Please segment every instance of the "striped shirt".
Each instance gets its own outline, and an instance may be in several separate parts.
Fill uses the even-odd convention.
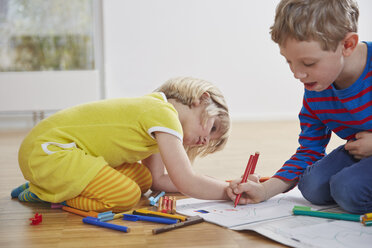
[[[363,72],[356,82],[346,89],[338,90],[332,85],[326,90],[319,92],[305,90],[303,101],[303,105],[299,115],[301,130],[299,137],[299,147],[296,152],[282,167],[273,177],[288,181],[297,180],[299,176],[303,173],[307,166],[311,165],[325,156],[325,150],[331,137],[332,132],[344,140],[350,140],[355,138],[355,134],[362,131],[372,131],[372,42],[366,42],[368,49],[367,62]]]

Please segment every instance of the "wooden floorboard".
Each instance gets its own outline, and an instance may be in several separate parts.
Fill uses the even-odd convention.
[[[136,222],[130,223],[131,233],[125,233],[83,224],[81,217],[58,209],[51,209],[49,204],[33,203],[22,203],[15,199],[11,199],[10,190],[25,182],[18,166],[17,153],[19,145],[29,130],[0,130],[0,247],[70,247],[149,247],[153,248],[160,247],[253,247],[261,248],[284,246],[254,232],[248,231],[234,231],[209,223],[203,223],[156,235],[152,235],[152,229],[162,225],[145,222]],[[299,131],[297,121],[277,121],[275,122],[256,122],[234,123],[230,139],[226,148],[222,151],[196,161],[194,167],[196,171],[223,180],[240,177],[245,167],[248,157],[256,151],[261,153],[256,172],[265,176],[271,176],[281,165],[297,148],[297,138]],[[29,218],[33,217],[37,213],[44,215],[41,225],[31,226]],[[329,149],[332,149],[343,142],[336,139],[331,142]],[[142,197],[137,207],[147,206],[146,198]],[[122,220],[116,220],[111,223],[123,224]]]

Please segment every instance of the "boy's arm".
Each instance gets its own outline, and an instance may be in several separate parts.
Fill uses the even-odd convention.
[[[309,165],[313,164],[324,156],[325,149],[330,139],[331,131],[320,121],[307,104],[305,97],[304,99],[304,103],[301,111],[299,117],[301,125],[301,132],[299,136],[299,141],[300,145],[295,154],[288,160],[284,164],[271,179],[263,183],[257,183],[249,180],[246,184],[240,184],[240,180],[236,180],[230,183],[230,187],[226,190],[231,200],[234,200],[237,194],[244,192],[240,200],[240,204],[253,203],[257,203],[268,199],[280,193],[286,192],[296,186],[299,177]]]
[[[151,189],[156,191],[177,192],[178,192],[178,190],[174,185],[170,179],[168,174],[165,173],[165,169],[163,161],[162,161],[160,153],[156,153],[141,161],[150,171],[152,176],[152,185]]]
[[[372,156],[372,132],[367,131],[363,131],[358,133],[355,135],[355,140],[350,140],[345,144],[345,148],[350,154],[354,156],[355,159],[361,159]]]
[[[156,131],[155,136],[158,143],[159,149],[161,156],[170,178],[173,183],[179,191],[188,196],[201,199],[220,200],[225,199],[229,199],[226,193],[226,189],[228,185],[226,182],[220,181],[212,178],[197,174],[192,168],[191,164],[182,144],[182,142],[176,137],[170,134]]]
[[[306,168],[325,156],[325,150],[331,137],[331,130],[320,121],[314,112],[307,103],[306,93],[303,102],[303,106],[299,115],[301,131],[298,141],[300,146],[297,149],[295,154],[288,160],[284,164],[276,173],[273,177],[289,182],[293,181],[295,182],[294,186],[295,186],[300,176]]]
[[[266,200],[278,194],[285,192],[294,187],[295,183],[294,181],[290,182],[284,181],[280,179],[276,178],[272,178],[263,183],[255,182],[248,179],[247,183],[240,184],[240,180],[234,180],[230,183],[230,187],[227,189],[227,193],[231,200],[235,201],[235,199],[238,194],[242,194],[239,203],[242,204],[247,204],[258,203]]]

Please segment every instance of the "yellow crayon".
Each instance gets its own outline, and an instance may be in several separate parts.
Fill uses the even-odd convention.
[[[158,210],[156,211],[161,212],[162,212],[163,205],[162,207],[163,203],[163,197],[160,197],[158,203]]]
[[[176,213],[176,197],[172,197],[172,208],[171,213],[174,214]]]

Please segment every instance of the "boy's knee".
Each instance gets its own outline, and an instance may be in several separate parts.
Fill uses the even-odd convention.
[[[311,173],[304,173],[300,178],[300,180],[298,184],[298,187],[302,194],[305,199],[314,204],[321,205],[329,204],[333,203],[333,201],[330,195],[329,188],[329,184],[320,177]]]
[[[331,178],[330,183],[330,188],[331,194],[336,203],[343,209],[349,212],[358,214],[362,214],[366,213],[368,206],[368,202],[371,202],[371,199],[367,199],[368,197],[363,192],[364,185],[362,181],[355,178],[350,175],[344,175],[347,173],[339,173]],[[370,209],[371,211],[371,205]]]

